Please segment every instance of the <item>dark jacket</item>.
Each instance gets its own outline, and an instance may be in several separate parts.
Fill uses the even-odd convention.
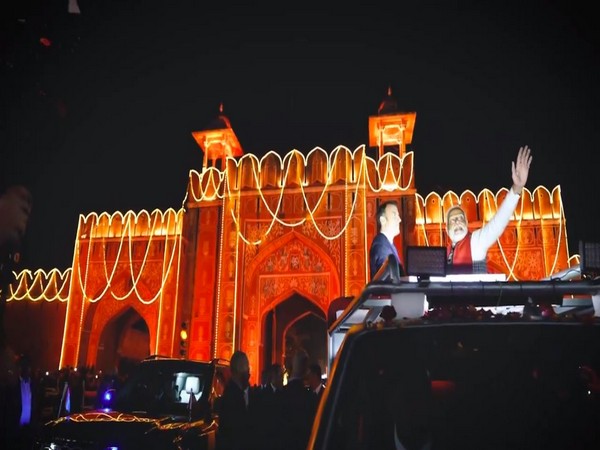
[[[220,401],[219,412],[219,427],[216,440],[218,450],[235,450],[250,449],[254,448],[254,440],[251,435],[252,431],[250,424],[250,415],[244,399],[244,393],[240,386],[231,378],[227,383]]]
[[[286,431],[285,435],[287,440],[285,448],[290,450],[293,449],[305,449],[307,445],[316,411],[317,403],[316,396],[306,387],[301,379],[291,379],[284,387],[282,391],[285,418],[286,422]]]
[[[396,248],[383,233],[378,233],[374,238],[371,245],[369,253],[370,275],[371,280],[389,257],[393,256],[396,260],[400,269],[400,276],[404,276],[404,270],[398,252]]]

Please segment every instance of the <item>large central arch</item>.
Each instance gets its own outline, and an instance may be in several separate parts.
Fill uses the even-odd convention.
[[[281,364],[289,369],[294,353],[300,349],[306,351],[309,356],[311,362],[318,362],[324,370],[326,366],[327,348],[327,323],[323,311],[312,302],[298,293],[295,293],[277,304],[272,308],[263,313],[261,325],[261,349],[260,360],[261,366],[265,367],[274,362]]]
[[[157,347],[157,324],[160,305],[156,302],[146,304],[139,301],[138,297],[133,294],[122,300],[116,300],[110,293],[106,293],[100,300],[93,302],[87,302],[85,310],[83,326],[79,337],[80,341],[80,348],[78,365],[98,365],[98,350],[101,345],[102,337],[109,325],[130,310],[143,320],[147,329],[150,353]],[[150,291],[142,279],[138,287],[139,291],[145,294]],[[124,282],[126,276],[120,276],[117,281]]]
[[[297,232],[291,231],[266,245],[247,268],[244,278],[245,279],[243,298],[240,347],[248,354],[254,376],[260,372],[265,364],[277,361],[278,357],[272,352],[272,361],[264,361],[265,323],[268,314],[281,303],[298,295],[314,306],[298,313],[299,318],[309,310],[325,321],[326,313],[331,299],[338,297],[341,289],[339,268],[325,249],[316,242]],[[290,320],[288,324],[293,324],[296,320]]]

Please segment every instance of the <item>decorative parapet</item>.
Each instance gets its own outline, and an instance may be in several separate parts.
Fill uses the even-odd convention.
[[[488,189],[484,189],[477,195],[468,189],[459,195],[453,191],[449,191],[442,195],[432,192],[424,197],[416,193],[416,225],[435,224],[445,224],[445,211],[455,205],[461,205],[465,211],[469,222],[487,222],[493,217],[502,201],[508,192],[508,188],[502,188],[495,194]],[[513,215],[512,221],[555,219],[564,222],[564,213],[560,190],[560,186],[556,186],[550,192],[545,186],[538,186],[532,192],[524,187],[519,204]]]
[[[541,246],[544,272],[543,276],[547,276],[573,263],[578,258],[568,256],[568,246],[565,216],[561,196],[560,185],[550,190],[543,186],[538,186],[532,191],[524,188],[516,209],[513,214],[507,230],[497,242],[499,251],[498,264],[507,275],[515,277],[515,271],[523,248],[539,239],[539,245]],[[477,195],[468,189],[459,195],[451,190],[442,195],[433,192],[424,197],[415,193],[416,202],[415,222],[418,239],[421,245],[430,245],[430,239],[436,240],[432,245],[438,245],[446,239],[445,213],[454,205],[460,205],[464,210],[471,229],[477,228],[490,221],[507,194],[508,188],[502,188],[495,194],[488,189],[484,189]]]
[[[413,187],[413,153],[409,152],[402,158],[392,153],[386,153],[377,161],[366,155],[365,146],[361,145],[353,151],[340,145],[329,154],[317,146],[305,156],[297,150],[292,150],[283,157],[272,151],[259,158],[252,154],[246,154],[238,159],[228,158],[225,172],[211,166],[200,172],[193,170],[189,172],[188,202],[198,204],[239,198],[244,191],[256,192],[261,201],[260,208],[272,216],[268,231],[276,224],[291,228],[310,222],[325,239],[336,239],[344,233],[357,207],[360,196],[356,195],[360,189],[375,193],[386,192],[403,192]],[[317,221],[321,211],[326,211],[327,194],[342,187],[352,196],[353,200],[349,207],[342,229],[333,234],[321,228]],[[291,191],[302,194],[306,216],[299,218],[283,219],[281,213],[284,195]],[[228,212],[236,223],[240,237],[246,244],[257,245],[264,241],[245,236],[239,224],[238,213],[235,209],[236,202],[230,201]]]
[[[329,186],[343,184],[355,185],[364,183],[372,192],[406,190],[412,186],[413,178],[413,153],[409,152],[402,158],[392,153],[385,153],[378,161],[366,155],[365,146],[361,145],[353,151],[344,146],[338,146],[329,154],[320,147],[315,147],[306,156],[297,150],[292,150],[283,157],[272,151],[259,158],[253,154],[246,154],[239,158],[227,158],[227,169],[222,171],[215,167],[209,167],[200,172],[192,169],[189,173],[189,200],[195,202],[209,202],[220,199],[237,191],[246,189],[264,191],[283,190],[290,188],[322,187],[325,191]]]
[[[124,214],[118,211],[111,214],[105,212],[98,214],[94,212],[84,215],[79,215],[79,227],[77,237],[79,239],[110,238],[115,238],[126,236],[130,238],[152,236],[176,236],[181,234],[183,219],[183,209],[175,211],[172,207],[163,212],[157,209],[150,212],[143,210],[137,213],[132,211],[128,211]]]
[[[159,298],[172,270],[179,268],[180,260],[178,251],[182,234],[184,210],[169,209],[165,211],[155,210],[151,213],[143,210],[137,214],[131,211],[124,214],[117,212],[111,215],[104,213],[98,215],[94,213],[80,216],[74,260],[74,284],[78,286],[87,301],[94,302],[109,294],[119,301],[135,295],[142,303],[151,303]],[[92,271],[91,265],[101,266]]]

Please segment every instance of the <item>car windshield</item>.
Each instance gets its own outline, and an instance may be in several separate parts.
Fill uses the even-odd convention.
[[[132,412],[165,415],[187,415],[190,402],[195,411],[204,407],[211,385],[209,366],[200,364],[184,367],[168,364],[141,364],[140,370],[131,376],[119,391],[115,400],[114,409],[123,412]]]
[[[394,328],[359,335],[348,349],[350,358],[338,368],[345,373],[332,419],[333,426],[329,448],[398,448],[398,442],[405,448],[437,448],[485,449],[528,448],[600,448],[600,327],[591,325],[535,323],[452,324]]]

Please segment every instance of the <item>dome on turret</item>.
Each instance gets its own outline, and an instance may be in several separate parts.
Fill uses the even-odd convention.
[[[219,107],[219,113],[216,118],[213,119],[204,129],[204,131],[209,130],[214,130],[227,128],[231,129],[231,123],[228,117],[223,113],[224,109],[222,101]]]
[[[192,132],[192,135],[204,153],[203,167],[206,168],[209,162],[221,161],[221,168],[225,170],[225,162],[227,157],[239,157],[244,154],[243,150],[232,127],[229,119],[223,112],[223,103],[221,103],[217,117],[201,130]]]

